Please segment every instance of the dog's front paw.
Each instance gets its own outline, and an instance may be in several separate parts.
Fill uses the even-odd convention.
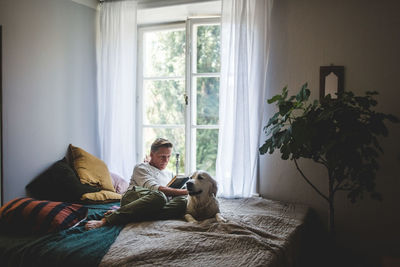
[[[217,222],[221,223],[225,223],[228,221],[223,217],[222,216],[220,213],[217,213],[215,216],[215,217],[217,221]]]
[[[185,218],[187,222],[193,223],[197,223],[198,221],[197,220],[193,218],[193,216],[189,214],[185,214],[184,218]]]

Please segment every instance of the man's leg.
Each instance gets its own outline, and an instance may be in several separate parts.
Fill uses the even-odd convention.
[[[163,192],[149,190],[149,189],[139,187],[135,187],[134,189],[126,193],[121,201],[121,207],[117,210],[110,214],[105,216],[106,223],[113,225],[120,224],[125,224],[129,222],[136,221],[141,221],[150,219],[160,212],[161,209],[163,208],[167,201],[166,197]]]
[[[162,192],[149,190],[144,188],[139,187],[135,187],[135,188],[125,193],[121,201],[121,207],[117,210],[111,213],[106,213],[104,218],[100,220],[93,220],[89,221],[84,225],[87,230],[98,228],[103,226],[107,224],[113,225],[120,224],[125,224],[134,221],[138,221],[142,220],[153,219],[160,211],[163,207],[167,201],[166,197]]]
[[[162,208],[157,217],[157,219],[165,219],[163,220],[172,219],[178,219],[183,218],[184,214],[185,216],[187,201],[187,197],[185,196],[177,196],[179,197],[174,197],[171,201],[167,202]]]

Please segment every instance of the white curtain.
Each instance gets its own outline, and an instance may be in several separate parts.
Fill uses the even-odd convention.
[[[265,102],[266,78],[270,36],[269,32],[272,4],[272,0],[222,0],[221,56],[220,101],[220,124],[216,176],[219,186],[219,196],[228,197],[249,197],[254,193],[258,174],[259,146],[259,139],[262,132],[262,122],[263,106]]]
[[[117,1],[115,2],[107,2],[100,4],[97,35],[97,66],[98,122],[101,158],[107,165],[110,171],[118,174],[129,180],[132,173],[133,167],[136,161],[136,140],[134,128],[135,118],[136,72],[137,21],[137,5],[136,1]]]

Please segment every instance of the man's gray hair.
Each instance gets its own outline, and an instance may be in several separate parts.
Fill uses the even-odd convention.
[[[152,143],[151,148],[151,152],[155,152],[159,150],[161,147],[172,148],[173,146],[173,144],[168,140],[164,138],[158,138]]]

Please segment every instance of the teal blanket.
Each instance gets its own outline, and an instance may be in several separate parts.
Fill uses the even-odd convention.
[[[41,266],[69,266],[77,267],[80,266],[98,266],[101,260],[117,237],[123,226],[107,226],[88,231],[84,229],[84,222],[79,226],[53,234],[38,236],[26,236],[13,233],[0,233],[0,266],[28,266],[32,267]],[[88,216],[88,220],[98,219],[102,218],[104,213],[112,206],[120,204],[118,203],[111,203],[100,205],[87,205],[89,209]]]

